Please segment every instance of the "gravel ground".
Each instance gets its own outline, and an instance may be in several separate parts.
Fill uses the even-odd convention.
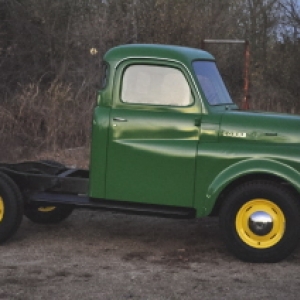
[[[299,299],[300,285],[300,247],[288,260],[275,264],[251,264],[238,261],[228,253],[220,239],[217,219],[211,218],[196,220],[176,220],[124,215],[108,212],[77,210],[67,220],[54,226],[33,224],[25,218],[17,234],[7,243],[0,247],[1,262],[0,275],[0,299],[18,299],[22,300],[47,299],[132,299],[152,300],[167,299],[173,300],[198,299]]]

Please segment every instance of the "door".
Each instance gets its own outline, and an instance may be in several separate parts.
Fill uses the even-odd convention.
[[[107,199],[186,207],[192,207],[194,196],[195,159],[199,135],[200,105],[195,100],[186,76],[179,68],[168,66],[144,64],[129,65],[123,64],[116,73],[119,88],[114,92],[114,106],[111,111],[108,147],[106,191]]]

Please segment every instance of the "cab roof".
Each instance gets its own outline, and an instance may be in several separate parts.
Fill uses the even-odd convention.
[[[148,44],[129,44],[115,47],[111,49],[105,54],[104,59],[107,62],[116,66],[121,62],[127,59],[134,58],[160,59],[173,60],[178,61],[185,64],[191,62],[195,60],[215,60],[213,56],[207,52],[202,50],[193,48],[178,46],[170,45]]]

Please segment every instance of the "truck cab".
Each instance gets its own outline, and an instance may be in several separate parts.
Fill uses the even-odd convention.
[[[202,181],[201,176],[202,163],[198,154],[202,143],[216,145],[222,111],[238,108],[232,101],[222,81],[212,56],[204,51],[182,47],[149,45],[131,45],[116,48],[108,52],[104,58],[107,67],[105,85],[99,94],[93,121],[92,154],[90,196],[94,198],[103,198],[146,203],[150,204],[194,208],[198,217],[208,213],[205,204],[205,195],[196,195],[197,191],[195,183]],[[97,173],[105,166],[102,176]]]

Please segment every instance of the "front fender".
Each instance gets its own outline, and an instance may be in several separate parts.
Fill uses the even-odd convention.
[[[281,162],[269,159],[248,159],[246,160],[240,161],[232,165],[231,165],[216,176],[207,189],[205,205],[206,211],[209,214],[212,210],[217,199],[222,191],[231,183],[240,178],[247,175],[256,174],[263,174],[274,175],[288,182],[293,186],[300,192],[300,173],[292,167]]]

